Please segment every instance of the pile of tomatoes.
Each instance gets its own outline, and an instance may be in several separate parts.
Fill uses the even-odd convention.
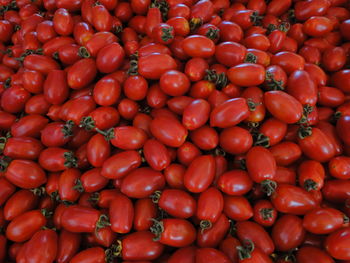
[[[0,263],[101,263],[105,262],[140,263],[350,263],[350,3],[346,0],[31,0],[0,0]]]

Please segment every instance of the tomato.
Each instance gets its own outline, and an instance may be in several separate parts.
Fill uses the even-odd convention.
[[[110,43],[99,50],[97,54],[96,61],[96,66],[99,71],[105,73],[110,73],[118,69],[121,65],[123,61],[125,54],[124,50],[122,48],[118,43]]]
[[[29,190],[26,190],[22,189],[13,194],[7,201],[5,204],[3,212],[4,213],[4,217],[7,221],[11,221],[12,220],[16,217],[26,212],[36,208],[36,207],[38,203],[38,196]]]
[[[2,94],[0,101],[2,109],[9,113],[17,113],[23,110],[26,102],[28,101],[30,97],[30,93],[26,90],[19,86],[14,86],[5,90]]]
[[[61,120],[67,121],[71,120],[77,125],[79,125],[82,120],[83,117],[86,116],[96,108],[96,105],[94,101],[91,96],[80,96],[82,97],[72,98],[72,99],[65,102],[62,106],[60,110],[59,116]]]
[[[215,57],[219,63],[229,67],[233,67],[243,62],[246,56],[247,50],[245,49],[247,48],[242,45],[234,42],[228,41],[227,42],[223,42],[217,45],[215,52]]]
[[[151,55],[140,57],[138,61],[138,73],[142,76],[147,79],[160,79],[160,78],[165,72],[169,70],[173,70],[177,68],[177,65],[175,61],[172,57],[167,54],[152,53]]]
[[[81,121],[79,126],[83,126],[86,130],[90,130],[96,128],[100,130],[107,130],[112,127],[116,125],[119,121],[120,117],[118,111],[118,110],[113,107],[99,107],[89,113],[89,116],[83,118]]]
[[[324,68],[329,71],[336,71],[341,70],[344,66],[346,62],[346,55],[345,50],[341,47],[332,47],[325,50],[322,57],[322,63]]]
[[[196,251],[196,263],[206,263],[204,262],[213,263],[215,262],[220,263],[227,263],[231,262],[230,260],[225,254],[218,250],[214,248],[198,248]]]
[[[97,73],[97,70],[95,62],[93,59],[85,58],[78,61],[72,65],[69,69],[67,73],[67,82],[69,86],[73,89],[80,89],[90,84],[95,77]]]
[[[189,90],[190,86],[190,82],[187,76],[183,73],[179,71],[175,70],[169,70],[162,74],[160,78],[160,87],[165,94],[172,96],[179,96],[183,95]]]
[[[340,179],[349,179],[350,171],[350,158],[345,156],[339,156],[331,159],[328,165],[330,174],[334,177]]]
[[[187,247],[179,248],[171,255],[170,256],[168,260],[168,263],[172,263],[181,262],[179,261],[186,263],[193,263],[195,259],[195,255],[196,249],[194,246],[189,246]]]
[[[322,0],[318,0],[314,2],[302,2],[295,5],[295,15],[298,20],[305,20],[311,17],[312,16],[322,15],[326,13],[328,8],[330,7],[330,2],[328,1]]]
[[[197,233],[197,243],[199,247],[217,247],[221,240],[223,239],[227,232],[230,226],[230,222],[228,218],[223,214],[220,214],[220,217],[216,220],[218,221],[214,222],[212,226],[208,229],[201,228]]]
[[[232,170],[222,174],[219,178],[217,184],[220,189],[220,190],[229,195],[233,195],[238,196],[243,195],[250,191],[252,189],[253,183],[252,179],[250,177],[246,171],[240,170]]]
[[[51,105],[50,103],[46,101],[44,96],[43,94],[40,94],[32,96],[27,102],[26,102],[24,111],[28,114],[36,114],[43,115],[47,114]]]
[[[303,242],[306,230],[303,227],[303,220],[295,215],[284,215],[279,218],[273,226],[272,231],[272,238],[277,250],[282,251],[288,251],[297,247]]]
[[[333,208],[317,208],[305,214],[303,221],[303,225],[306,230],[312,233],[317,234],[329,234],[342,227],[345,223],[345,218],[343,213]]]
[[[246,152],[252,147],[253,141],[252,135],[246,130],[240,127],[238,127],[234,126],[234,127],[227,128],[223,130],[220,134],[220,145],[224,151],[229,153],[232,154],[242,154]]]
[[[101,263],[106,262],[105,256],[105,252],[103,248],[99,247],[93,247],[83,250],[76,254],[74,256],[69,262],[74,263],[84,262],[87,263]]]
[[[52,172],[56,172],[64,170],[73,167],[77,167],[77,158],[72,154],[74,153],[62,148],[53,147],[49,147],[42,151],[39,157],[39,163],[44,169],[49,171]]]
[[[96,103],[102,106],[110,106],[116,103],[120,97],[121,89],[120,85],[115,79],[106,77],[100,80],[95,84],[93,92],[93,96]]]
[[[211,150],[218,146],[219,137],[215,129],[206,125],[195,130],[190,133],[190,137],[193,143],[197,146],[202,150]]]
[[[332,233],[328,236],[327,237],[324,244],[325,248],[330,255],[331,256],[336,259],[343,260],[349,260],[350,258],[350,252],[348,248],[348,245],[350,240],[349,235],[350,227],[346,227],[338,230]]]
[[[275,223],[277,216],[277,212],[275,208],[273,206],[270,201],[266,200],[260,200],[255,203],[255,204],[253,208],[253,220],[257,223],[265,227],[267,227],[271,226]]]
[[[187,246],[191,244],[195,241],[196,237],[196,231],[193,225],[188,221],[183,219],[171,218],[167,218],[169,219],[164,219],[160,221],[155,220],[153,226],[151,227],[151,231],[155,236],[153,240],[158,241],[162,244],[167,245],[174,247],[183,247]]]
[[[39,230],[45,225],[47,221],[44,215],[44,211],[36,210],[32,210],[27,212],[26,212],[19,215],[12,220],[7,227],[6,232],[6,237],[10,240],[16,242],[23,242],[29,239]]]
[[[273,242],[269,235],[264,228],[256,223],[248,221],[240,221],[236,223],[237,235],[240,241],[243,242],[246,240],[248,240],[252,241],[257,248],[261,249],[264,253],[269,254],[270,254],[274,251],[275,247]]]
[[[304,22],[303,27],[303,29],[304,33],[310,36],[315,37],[320,37],[332,31],[333,28],[331,20],[326,17],[322,16],[312,16]]]
[[[147,231],[139,231],[126,235],[120,243],[121,251],[121,256],[123,260],[140,261],[153,260],[157,258],[162,254],[164,247],[160,242],[154,241],[154,236],[151,232]]]
[[[276,210],[280,212],[298,215],[303,215],[310,211],[316,207],[316,201],[312,195],[312,194],[301,188],[293,185],[283,183],[278,185],[275,191],[271,196],[271,201]]]
[[[192,35],[190,36],[185,38],[182,42],[182,49],[183,47],[185,53],[191,57],[207,58],[213,56],[215,52],[215,46],[214,42],[210,39],[204,36],[198,35]]]
[[[33,160],[37,159],[40,153],[43,149],[43,147],[39,140],[29,137],[14,137],[12,138],[8,138],[6,142],[5,147],[3,151],[3,154],[13,159],[22,159]]]
[[[198,81],[203,79],[206,73],[206,70],[209,69],[209,66],[207,61],[202,58],[191,58],[193,59],[189,59],[186,63],[184,73],[188,76],[191,81]]]
[[[150,198],[144,198],[136,201],[134,207],[134,213],[133,228],[137,231],[144,231],[149,229],[152,225],[152,221],[148,220],[151,218],[155,218],[157,215],[157,208],[156,206]]]
[[[327,135],[323,133],[320,129],[316,128],[311,129],[307,130],[299,132],[298,144],[305,155],[312,159],[320,162],[324,162],[329,160],[335,155],[335,151],[334,146]]]
[[[152,134],[161,142],[168,146],[174,147],[178,147],[182,145],[186,139],[188,133],[184,126],[178,121],[174,119],[170,119],[163,117],[159,117],[152,120],[150,128]]]
[[[107,178],[112,179],[116,179],[121,178],[133,170],[140,166],[141,162],[141,157],[139,153],[135,151],[123,151],[125,152],[118,153],[114,155],[113,155],[103,162],[101,173],[101,175]]]
[[[59,147],[64,145],[69,142],[71,138],[73,135],[73,124],[70,122],[65,123],[61,122],[52,122],[45,126],[45,127],[41,132],[41,141],[45,146],[50,147]]]
[[[43,229],[45,230],[40,230],[34,234],[30,240],[24,244],[16,258],[17,262],[22,262],[29,258],[31,262],[38,262],[49,263],[54,261],[56,257],[57,251],[57,244],[58,238],[57,234],[54,230],[48,229]],[[40,250],[36,249],[36,248],[40,247]]]
[[[117,233],[124,234],[122,233],[127,233],[131,230],[134,216],[134,208],[132,203],[130,199],[126,196],[122,194],[120,194],[115,196],[113,200],[110,204],[109,210],[109,214],[111,225],[112,230]]]
[[[244,64],[239,64],[233,67],[228,70],[227,75],[230,81],[234,84],[240,86],[254,86],[259,85],[263,83],[265,79],[265,70],[263,66],[257,64],[249,63],[242,63]]]
[[[312,190],[319,190],[323,187],[325,175],[325,171],[321,163],[311,160],[306,160],[308,161],[304,161],[299,165],[298,170],[298,177],[299,185],[309,191]]]
[[[247,199],[245,197],[237,196],[226,196],[224,200],[224,212],[228,217],[229,218],[236,221],[243,221],[247,220],[253,216],[253,210]]]
[[[191,192],[198,193],[205,191],[210,185],[213,182],[215,174],[215,161],[212,155],[204,155],[198,157],[194,159],[187,169],[184,178],[184,184],[187,189]]]
[[[60,233],[58,239],[58,243],[56,259],[57,262],[69,262],[70,259],[77,253],[81,242],[81,238],[80,234],[74,233],[72,233],[63,229]]]
[[[342,117],[338,119],[336,126],[337,133],[340,138],[346,145],[350,145],[350,141],[347,136],[348,136],[348,132],[347,132],[350,125],[350,116],[342,116]]]
[[[138,168],[130,172],[123,178],[120,190],[126,195],[131,198],[145,198],[154,192],[163,188],[165,183],[164,176],[159,172],[152,169],[148,167],[141,167],[143,168]]]
[[[304,246],[300,248],[299,248],[297,252],[296,257],[297,261],[301,263],[314,263],[318,262],[327,263],[333,263],[334,261],[327,253],[320,249],[316,247],[310,246]]]

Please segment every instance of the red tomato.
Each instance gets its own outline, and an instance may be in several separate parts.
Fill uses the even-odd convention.
[[[115,146],[124,150],[133,150],[137,149],[142,148],[147,139],[147,135],[146,134],[142,129],[131,126],[120,126],[122,127],[117,127],[113,129],[113,132],[110,140],[111,144]]]
[[[279,218],[273,226],[272,231],[272,238],[277,250],[282,251],[289,251],[299,246],[303,242],[306,230],[303,227],[303,220],[295,215],[284,215]]]
[[[83,250],[76,254],[74,256],[69,262],[72,263],[78,263],[82,262],[87,263],[102,263],[106,262],[105,256],[105,252],[103,248],[99,247],[93,247]]]
[[[124,260],[128,260],[135,261],[139,260],[140,262],[157,259],[162,253],[164,248],[163,244],[159,242],[154,241],[154,236],[151,232],[147,231],[139,231],[132,233],[125,236],[120,243],[121,249],[121,256]]]
[[[193,263],[195,260],[195,256],[196,248],[193,246],[188,246],[190,247],[185,247],[177,249],[172,255],[171,254],[168,260],[168,263],[174,263],[178,262],[189,263]]]
[[[350,158],[346,156],[339,156],[331,159],[328,165],[330,174],[334,177],[340,179],[349,179],[350,177]]]
[[[57,262],[69,262],[74,255],[77,254],[81,242],[81,238],[80,234],[74,233],[72,233],[63,229],[60,233],[58,239],[58,243],[56,259]]]
[[[327,253],[320,249],[316,247],[310,246],[304,246],[300,248],[299,248],[297,252],[296,257],[297,261],[301,263],[317,263],[315,262],[324,263],[333,263],[334,261]]]
[[[239,64],[229,69],[227,73],[228,79],[234,84],[240,86],[255,86],[259,85],[263,83],[265,79],[265,70],[263,66],[257,64],[249,63],[242,63],[244,64]]]
[[[117,179],[121,178],[127,174],[131,171],[140,166],[141,162],[141,157],[139,153],[135,151],[123,151],[125,152],[118,153],[110,157],[106,160],[104,162],[102,166],[102,168],[101,175],[107,178],[112,179]]]
[[[346,227],[338,230],[332,233],[326,238],[324,246],[327,251],[333,258],[341,260],[350,260],[350,252],[348,248],[349,247],[350,237],[350,227]]]
[[[152,169],[148,167],[142,167],[128,173],[126,177],[122,181],[120,191],[126,195],[131,198],[146,198],[154,192],[163,188],[165,184],[165,180],[163,175],[159,172]]]
[[[253,216],[254,221],[259,224],[265,227],[267,227],[271,226],[275,223],[277,216],[277,212],[275,208],[273,206],[270,201],[262,199],[256,202],[253,208],[254,215]]]
[[[7,227],[6,232],[6,237],[10,240],[16,242],[23,242],[29,239],[46,224],[47,221],[44,215],[45,211],[36,210],[32,210],[19,215],[12,220]]]
[[[248,221],[240,221],[236,223],[237,235],[239,239],[241,242],[245,242],[245,240],[249,240],[253,242],[255,246],[256,247],[260,249],[265,253],[269,255],[270,254],[274,251],[275,247],[273,242],[269,235],[264,228],[256,223]]]
[[[151,227],[151,231],[155,236],[154,241],[158,241],[163,244],[174,247],[183,247],[187,246],[191,244],[195,241],[196,237],[196,231],[193,225],[188,221],[183,219],[171,218],[161,220],[160,222],[155,220],[153,226]]]
[[[85,58],[80,60],[75,63],[68,69],[67,74],[67,82],[69,86],[73,89],[80,89],[90,84],[95,77],[97,73],[97,70],[96,65],[94,60],[89,58]]]
[[[134,208],[132,203],[130,199],[126,196],[122,194],[120,194],[115,196],[113,200],[110,204],[109,210],[109,214],[111,225],[111,227],[114,232],[122,234],[130,232],[130,231],[132,227],[134,216]]]
[[[243,62],[246,56],[247,51],[245,46],[241,45],[241,44],[229,41],[227,42],[223,42],[217,45],[215,53],[215,57],[219,63],[229,67],[233,67]]]
[[[182,48],[183,48],[185,53],[191,57],[207,58],[213,56],[215,52],[215,46],[214,42],[210,39],[204,36],[198,35],[191,35],[183,40],[182,44]]]
[[[319,190],[323,187],[325,175],[325,171],[321,163],[311,160],[306,160],[308,161],[304,161],[299,165],[298,170],[298,176],[299,186],[304,187],[307,191],[314,190]]]
[[[184,178],[184,184],[187,189],[191,192],[195,193],[199,193],[205,191],[210,185],[213,182],[215,174],[215,159],[210,155],[204,155],[198,157],[194,159],[187,169]]]
[[[149,229],[152,225],[152,221],[148,219],[153,218],[157,217],[157,208],[156,206],[150,198],[143,198],[145,199],[140,199],[135,202],[134,209],[134,213],[133,228],[137,231],[144,231]]]
[[[225,151],[231,154],[242,154],[248,151],[251,147],[253,143],[253,139],[251,134],[245,129],[238,127],[234,126],[236,127],[232,127],[224,129],[220,134],[220,145],[223,149]]]
[[[110,43],[99,50],[97,54],[96,61],[96,66],[99,71],[103,73],[109,73],[113,72],[119,68],[122,64],[125,54],[125,53],[122,47],[117,43]]]
[[[189,90],[190,86],[190,82],[188,77],[183,73],[179,71],[175,70],[170,70],[165,72],[165,73],[161,75],[159,84],[162,91],[168,95],[173,96],[179,96],[183,95]]]
[[[220,189],[220,190],[229,195],[239,196],[245,194],[251,190],[253,186],[253,182],[252,180],[246,171],[240,170],[232,170],[222,174],[219,178],[217,182],[217,184]]]
[[[248,200],[244,197],[240,196],[226,196],[224,200],[224,211],[225,215],[232,220],[239,221],[243,221],[247,220],[253,216],[253,209],[250,204]]]
[[[40,153],[43,149],[43,147],[39,140],[29,137],[15,137],[7,139],[3,153],[4,155],[9,157],[13,159],[24,159],[33,160],[37,159]]]
[[[271,197],[271,201],[277,211],[284,213],[299,215],[303,215],[310,211],[316,207],[316,201],[312,195],[312,194],[301,188],[296,186],[282,183],[278,185],[275,191]]]
[[[74,167],[77,167],[77,159],[73,154],[73,152],[71,152],[65,149],[61,148],[53,147],[49,147],[42,151],[39,157],[39,164],[46,170],[53,172],[63,171],[63,170]]]
[[[160,78],[163,74],[169,70],[173,70],[177,68],[177,65],[175,61],[172,57],[167,54],[152,53],[151,55],[140,57],[138,61],[138,73],[142,76],[147,79],[160,79]]]

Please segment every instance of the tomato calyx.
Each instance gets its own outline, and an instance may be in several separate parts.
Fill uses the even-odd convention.
[[[273,217],[273,210],[274,212],[273,208],[263,208],[259,210],[259,212],[261,215],[263,219],[264,220],[268,220]]]
[[[42,209],[40,210],[42,214],[45,218],[49,218],[53,216],[53,212],[51,211],[46,210],[48,209]]]
[[[89,52],[85,47],[81,46],[78,51],[78,55],[83,58],[90,58],[91,56]]]
[[[4,89],[8,89],[11,85],[11,77],[10,77],[5,80],[3,86],[4,84]]]
[[[257,26],[261,24],[261,20],[263,19],[263,16],[260,16],[258,11],[254,11],[250,16],[250,21],[252,22],[254,26]]]
[[[257,56],[250,52],[249,51],[246,55],[244,62],[251,63],[252,63],[256,64],[257,62]]]
[[[215,28],[209,28],[205,35],[208,38],[212,40],[214,40],[218,38],[219,34],[219,29]]]
[[[158,8],[160,10],[163,20],[165,21],[167,20],[168,12],[170,7],[167,1],[163,0],[154,0],[151,4],[150,8]]]
[[[255,247],[253,242],[252,241],[247,239],[248,240],[244,240],[244,245],[242,246],[238,246],[236,247],[238,254],[240,260],[248,259],[251,258],[251,254],[254,250]]]
[[[90,131],[96,128],[94,119],[90,116],[85,116],[87,117],[83,117],[79,125],[80,128],[84,128],[86,131]]]
[[[161,237],[161,235],[164,231],[164,225],[162,221],[158,221],[158,220],[152,218],[151,221],[153,221],[153,225],[150,228],[150,232],[154,234],[156,236],[153,239],[153,241],[159,241]]]
[[[112,246],[105,250],[105,258],[106,262],[113,262],[116,257],[120,257],[122,256],[121,251],[122,253],[122,242],[121,240],[117,240],[117,245],[113,244]]]
[[[29,55],[35,54],[40,55],[44,54],[43,53],[43,49],[41,48],[40,48],[36,50],[30,49],[26,49],[25,52],[20,55],[20,57],[14,59],[21,62],[23,62],[25,58]]]
[[[318,190],[318,186],[316,182],[315,181],[311,179],[306,179],[308,180],[305,180],[303,187],[308,191],[314,190]]]
[[[67,138],[73,136],[73,132],[74,122],[72,120],[68,120],[62,128],[61,130],[64,136],[64,138]]]
[[[271,196],[275,191],[277,187],[277,183],[276,182],[272,180],[267,179],[261,182],[262,191],[266,193],[267,196]]]
[[[203,23],[202,19],[198,18],[192,18],[189,23],[190,27],[190,29],[192,32],[199,28]]]
[[[45,187],[36,187],[38,188],[30,189],[30,191],[35,195],[41,197],[41,196],[45,195],[46,192]]]
[[[130,75],[138,75],[138,54],[136,51],[136,53],[131,55],[130,57],[129,68],[127,71],[127,74]]]
[[[307,137],[312,135],[312,128],[308,126],[301,126],[298,131],[298,135],[301,139],[305,139]]]
[[[161,195],[162,192],[160,191],[156,191],[151,195],[150,196],[150,197],[153,203],[157,204],[159,202]]]
[[[343,217],[343,224],[346,225],[350,223],[350,221],[349,217],[344,214]]]
[[[111,224],[107,215],[103,214],[99,216],[99,218],[97,222],[96,223],[95,232],[96,234],[99,230],[104,228],[108,226],[111,226]]]
[[[202,233],[206,230],[211,228],[212,226],[212,224],[210,220],[201,220],[199,224],[199,225],[201,229],[201,233]]]
[[[284,84],[282,80],[276,80],[271,72],[267,71],[266,72],[265,80],[270,91],[271,90],[284,90],[283,84]]]
[[[309,105],[305,105],[303,108],[303,114],[299,121],[297,122],[300,124],[308,124],[308,117],[311,112],[312,114],[313,108],[313,107]]]
[[[78,161],[77,157],[75,157],[73,152],[69,151],[71,152],[64,152],[63,156],[65,160],[64,162],[64,166],[68,168],[74,168],[78,167],[78,165],[77,161]]]
[[[254,146],[262,146],[266,148],[269,148],[270,146],[270,141],[269,137],[261,133],[253,133],[252,136],[253,134],[254,142]]]
[[[3,156],[0,160],[0,172],[4,172],[6,170],[9,165],[11,161],[11,159],[9,157],[5,156]]]
[[[84,192],[84,188],[80,179],[77,179],[76,182],[75,187],[74,185],[73,189],[81,193]]]
[[[97,192],[93,192],[95,193],[92,193],[88,199],[88,200],[91,204],[96,205],[98,203],[100,196],[101,195]]]
[[[173,27],[164,27],[161,29],[162,31],[161,39],[165,42],[169,42],[168,41],[174,38],[173,33]]]
[[[209,81],[215,84],[216,87],[220,89],[224,88],[227,85],[228,81],[226,74],[222,72],[223,73],[218,73],[214,70],[206,70],[206,74],[204,78],[204,79]]]

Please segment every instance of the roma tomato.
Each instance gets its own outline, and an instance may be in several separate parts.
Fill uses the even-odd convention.
[[[350,252],[348,248],[349,247],[350,237],[350,227],[346,227],[338,230],[330,234],[326,239],[324,244],[325,248],[327,251],[333,258],[341,260],[350,260]]]
[[[253,186],[253,182],[251,178],[246,171],[240,170],[232,170],[227,172],[226,172],[221,175],[220,176],[217,182],[217,184],[220,190],[225,193],[229,195],[240,196],[245,194],[251,190]]]
[[[296,257],[297,261],[301,263],[317,263],[315,262],[324,263],[334,263],[334,260],[324,251],[319,248],[311,246],[304,246],[300,248],[299,248],[297,252]]]
[[[121,126],[112,129],[112,135],[107,135],[107,139],[109,136],[111,144],[121,149],[126,150],[133,150],[137,149],[142,148],[147,139],[147,136],[145,132],[141,128],[137,128],[132,126]]]
[[[204,191],[210,186],[214,179],[215,173],[215,160],[213,156],[209,155],[203,155],[194,159],[190,165],[187,169],[184,178],[184,184],[187,189],[191,192],[195,193],[199,193]]]
[[[198,35],[192,35],[190,36],[185,38],[182,42],[182,49],[183,47],[185,53],[191,57],[208,58],[214,55],[215,51],[215,46],[214,42],[210,39],[204,36]]]
[[[112,230],[117,233],[122,234],[128,233],[131,229],[132,227],[134,216],[134,208],[132,203],[130,199],[126,196],[122,194],[120,194],[115,196],[113,200],[110,204],[109,210],[109,214],[111,225]]]
[[[157,208],[155,203],[149,198],[144,198],[136,201],[134,207],[134,213],[133,228],[137,231],[144,231],[149,229],[152,225],[152,221],[148,219],[153,218],[157,217]]]
[[[80,60],[75,63],[68,69],[67,74],[67,82],[69,87],[73,89],[80,89],[86,86],[92,82],[95,77],[97,73],[97,70],[95,60],[89,58],[85,58]]]
[[[160,78],[163,74],[169,70],[174,70],[178,67],[175,61],[172,57],[167,54],[152,53],[151,55],[140,57],[138,61],[138,73],[142,76],[147,79],[160,79]]]
[[[141,158],[140,154],[136,151],[124,151],[111,156],[106,160],[104,162],[102,166],[101,175],[109,179],[118,179],[123,177],[133,170],[140,166],[141,164]]]
[[[164,169],[169,166],[170,162],[171,162],[169,153],[167,149],[164,144],[155,139],[150,139],[144,144],[143,151],[144,157],[149,165],[155,170],[160,171]]]
[[[9,221],[13,220],[16,217],[30,210],[35,209],[38,203],[38,196],[29,190],[26,190],[22,189],[17,192],[10,197],[6,203],[3,210],[4,218]]]
[[[74,256],[69,262],[72,263],[77,263],[81,262],[90,263],[102,263],[106,262],[106,258],[104,249],[100,247],[93,247],[83,250],[76,254]]]
[[[248,63],[243,63],[235,66],[229,69],[227,72],[228,79],[235,85],[242,86],[255,86],[259,85],[263,83],[265,79],[265,70],[263,66],[258,64]]]

